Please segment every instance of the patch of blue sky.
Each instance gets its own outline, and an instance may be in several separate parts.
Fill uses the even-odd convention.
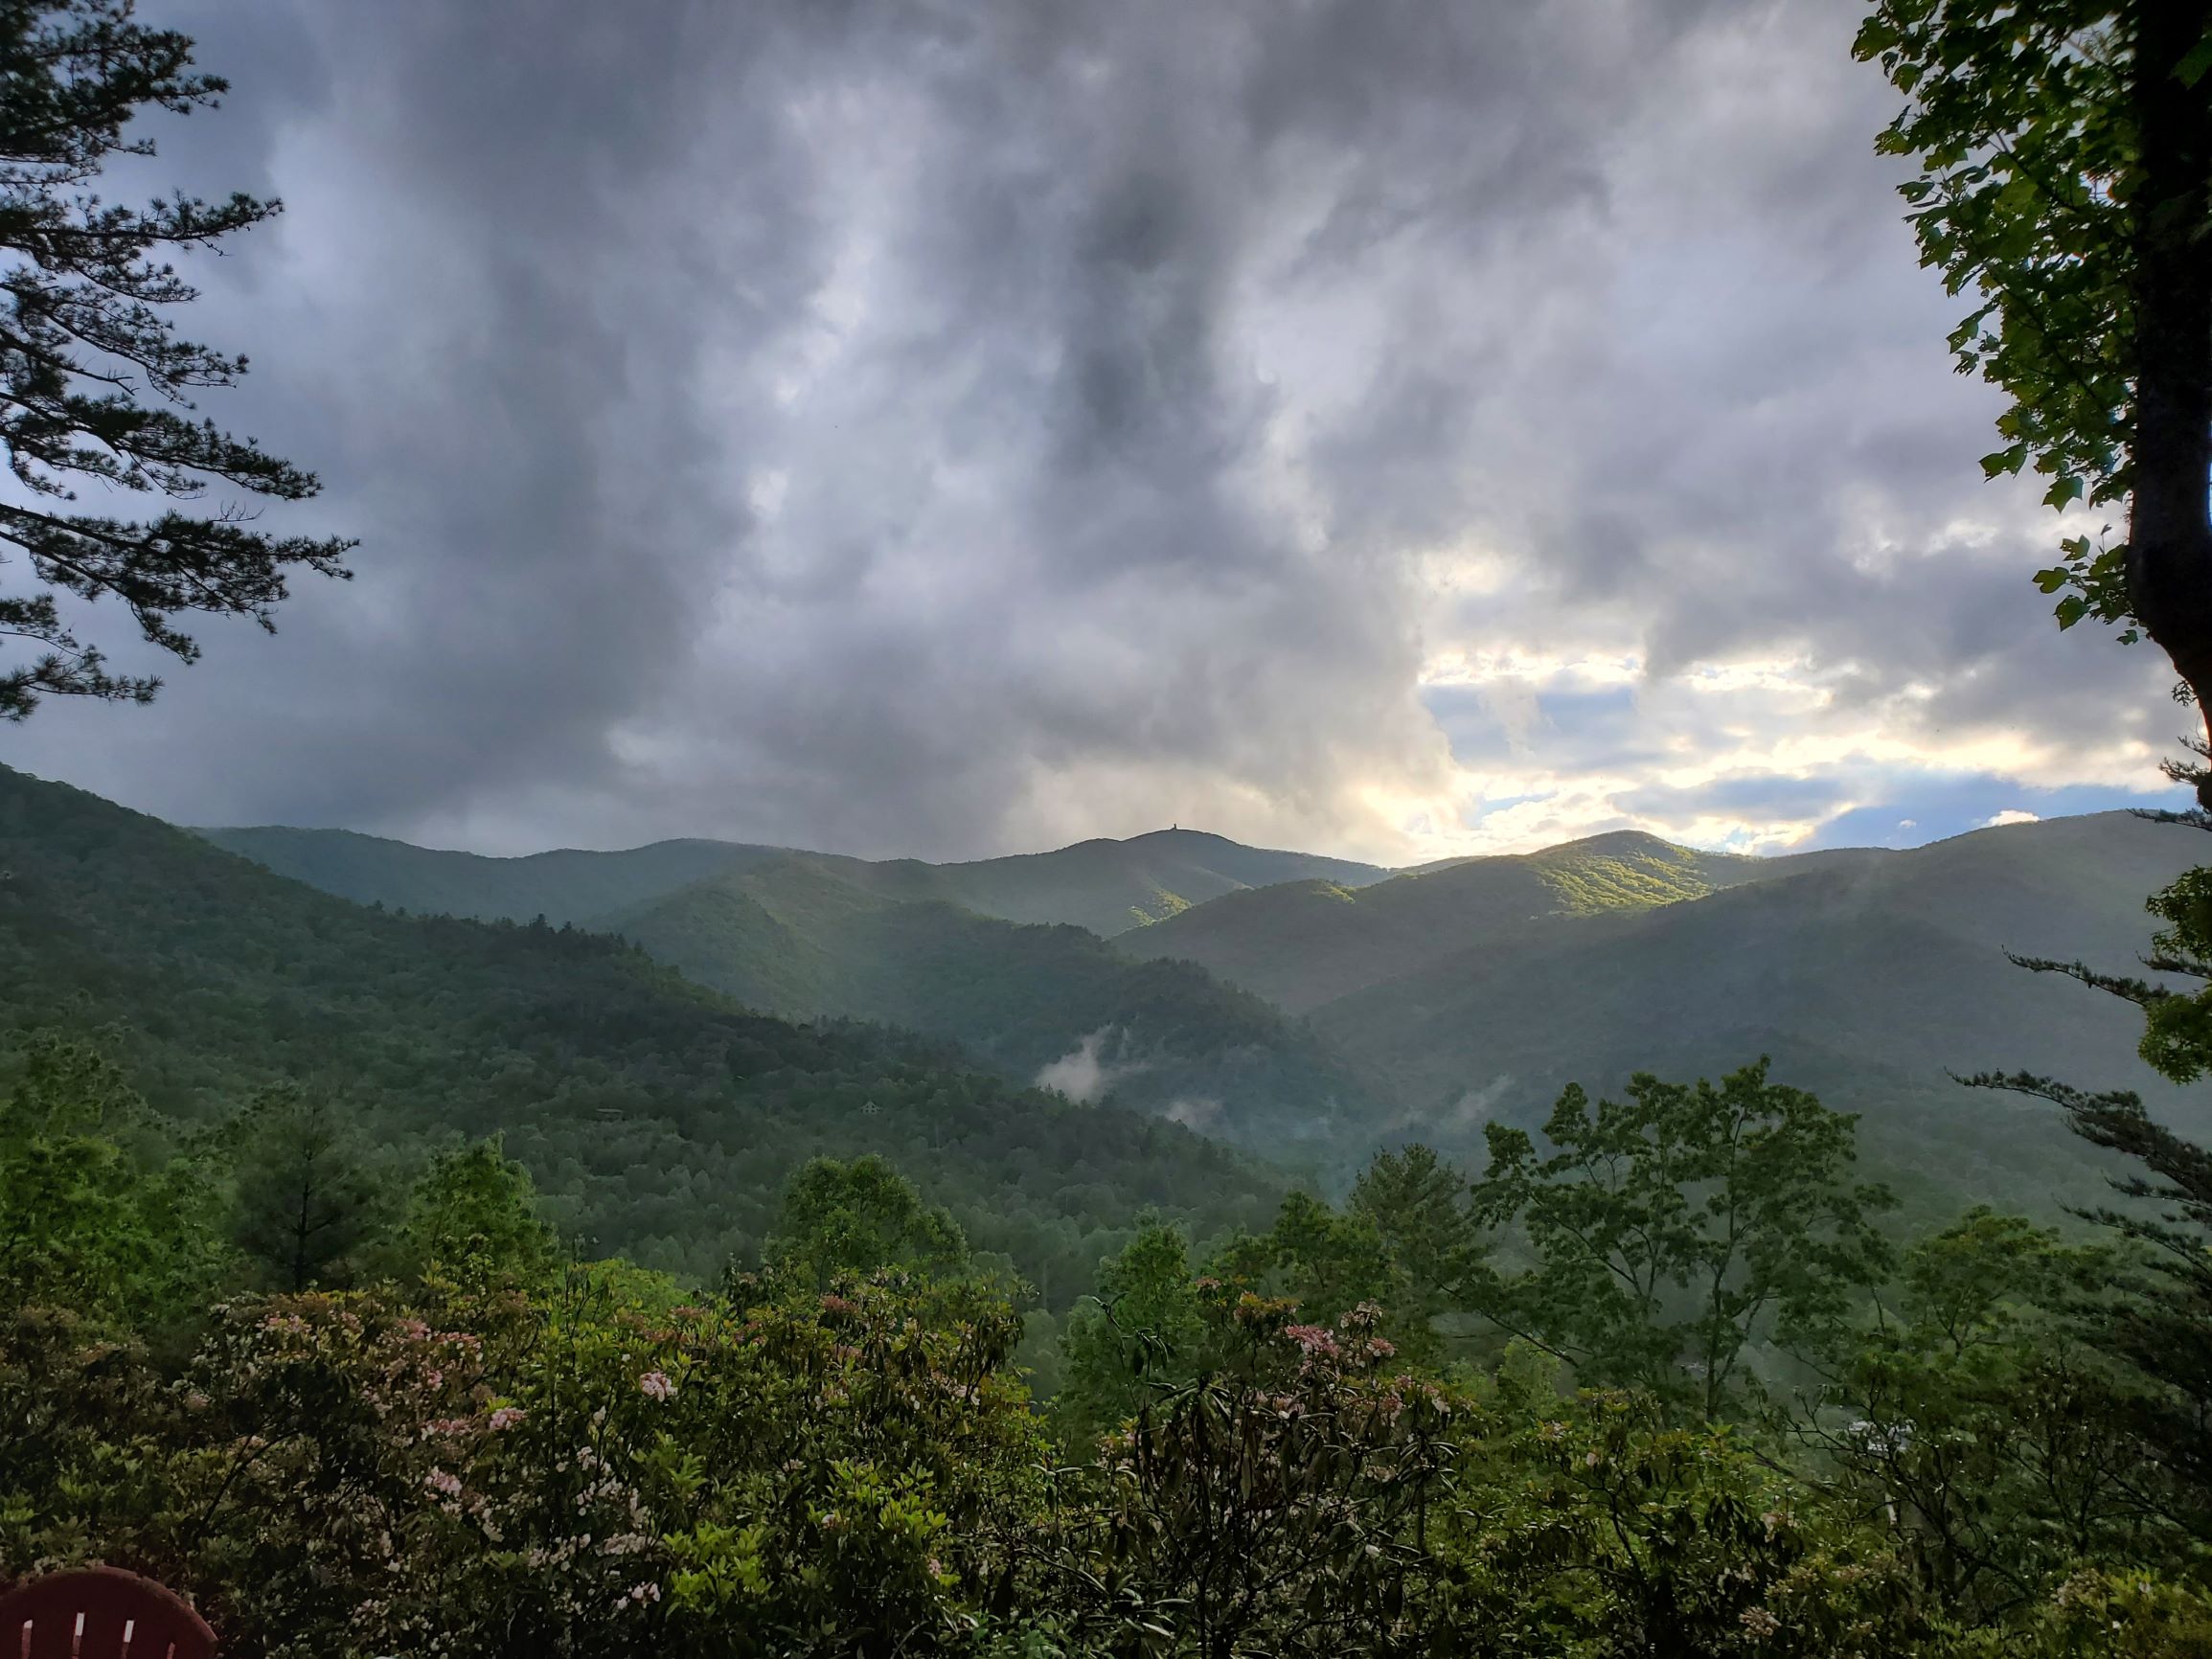
[[[1981,828],[2007,812],[2023,812],[2045,818],[2132,808],[2183,809],[2191,804],[2190,791],[2180,786],[2135,790],[2092,784],[2035,787],[1994,774],[1917,773],[1893,773],[1884,780],[1881,803],[1855,807],[1822,823],[1804,849],[1848,846],[1915,847]]]
[[[1479,826],[1485,819],[1516,807],[1545,802],[1556,798],[1558,790],[1541,791],[1483,798],[1466,807],[1461,813],[1462,826],[1471,829]]]
[[[1541,716],[1563,731],[1591,723],[1621,720],[1636,715],[1637,688],[1632,685],[1615,684],[1582,690],[1547,690],[1538,693],[1537,703]]]
[[[1487,687],[1442,685],[1424,689],[1422,701],[1446,736],[1455,761],[1473,769],[1534,756],[1564,770],[1618,770],[1657,761],[1662,755],[1644,723],[1632,686],[1599,686],[1586,689],[1547,689],[1516,697]]]

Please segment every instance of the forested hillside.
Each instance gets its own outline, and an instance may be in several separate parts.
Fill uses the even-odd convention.
[[[1083,1289],[1102,1253],[1152,1204],[1212,1233],[1265,1212],[1280,1187],[1220,1147],[1150,1116],[1070,1105],[981,1073],[921,1038],[860,1026],[799,1026],[747,1012],[609,938],[558,929],[379,914],[287,881],[186,833],[76,790],[0,768],[0,1030],[94,1034],[158,1111],[205,1125],[280,1079],[324,1093],[394,1157],[445,1137],[499,1131],[551,1196],[556,1220],[597,1249],[704,1278],[757,1248],[787,1173],[812,1153],[884,1152],[955,1212],[978,1246],[1003,1253],[1060,1303]]]
[[[673,841],[619,852],[551,852],[514,859],[433,851],[342,830],[250,828],[202,830],[197,832],[277,872],[359,902],[494,920],[601,922],[694,881],[771,860],[788,850],[710,841]],[[1027,923],[1069,923],[1107,937],[1235,891],[1313,878],[1354,888],[1385,878],[1389,871],[1353,861],[1247,847],[1216,835],[1170,829],[1123,840],[1095,839],[1046,852],[949,864],[904,859],[878,862],[821,852],[805,855],[851,886],[891,901],[944,901],[987,917]]]
[[[1763,1052],[1774,1056],[1778,1074],[1863,1117],[1868,1154],[1888,1173],[1950,1201],[1960,1194],[2042,1208],[2094,1198],[2101,1172],[2048,1113],[1956,1085],[1950,1074],[2022,1067],[2142,1091],[2157,1115],[2194,1133],[2212,1124],[2212,1094],[2162,1081],[2134,1055],[2141,1020],[2128,1006],[2065,980],[2015,967],[2007,951],[2132,969],[2150,939],[2141,898],[2191,866],[2194,835],[2120,813],[1990,829],[1917,850],[1771,860],[1772,878],[1666,906],[1552,920],[1466,947],[1313,1011],[1316,1027],[1389,1074],[1428,1131],[1449,1142],[1492,1117],[1533,1123],[1568,1081],[1612,1088],[1636,1069],[1707,1075]]]
[[[1647,908],[1782,874],[1786,861],[1702,852],[1632,831],[1570,842],[1534,853],[1458,860],[1415,871],[1357,890],[1321,880],[1243,894],[1184,913],[1122,941],[1131,952],[1191,960],[1292,1011],[1304,1011],[1370,985],[1402,975],[1482,942],[1509,951],[1528,929],[1540,934],[1563,919]]]
[[[2125,1006],[2012,966],[2006,951],[2129,966],[2147,942],[2141,897],[2187,866],[2188,838],[2123,813],[1995,828],[1906,852],[1857,848],[1761,858],[1699,852],[1638,833],[1610,833],[1528,854],[1450,861],[1357,887],[1318,879],[1234,889],[1106,941],[1075,926],[1014,925],[946,898],[978,872],[1017,872],[1035,900],[1070,906],[1087,873],[1123,870],[1129,849],[1192,844],[1256,878],[1288,867],[1188,832],[970,866],[880,863],[731,847],[717,872],[597,919],[688,976],[766,1012],[880,1020],[951,1042],[1002,1078],[1167,1114],[1287,1160],[1333,1186],[1375,1148],[1413,1135],[1471,1151],[1486,1122],[1537,1123],[1567,1082],[1617,1087],[1636,1069],[1713,1076],[1766,1053],[1785,1077],[1864,1117],[1869,1158],[1932,1213],[1963,1194],[2048,1213],[2095,1198],[2103,1169],[2048,1114],[1958,1086],[1952,1073],[2021,1065],[2143,1089],[2187,1125],[2207,1120],[2205,1100],[2155,1079],[2133,1055],[2134,1026]],[[631,854],[552,854],[549,859],[654,859],[663,879],[680,866],[675,853],[650,848]],[[328,873],[347,839],[315,832],[296,844]],[[1003,883],[967,890],[1004,907],[1016,896]],[[540,860],[477,860],[493,871],[559,867]]]
[[[1390,873],[1375,866],[1305,853],[1250,848],[1211,833],[1171,829],[1122,840],[1093,839],[1053,852],[938,866],[908,861],[874,866],[870,878],[889,897],[942,899],[988,916],[1022,922],[1067,922],[1108,938],[1227,894],[1291,881],[1319,879],[1356,888],[1381,879]]]
[[[1274,1150],[1307,1140],[1359,1138],[1389,1115],[1386,1103],[1359,1074],[1312,1034],[1252,994],[1224,985],[1187,962],[1133,962],[1086,930],[1070,925],[1017,924],[978,915],[942,900],[897,901],[853,880],[850,862],[798,854],[718,875],[606,921],[662,961],[752,1007],[801,1018],[833,1014],[885,1021],[957,1042],[974,1058],[1018,1082],[1040,1079],[1076,1098],[1143,1107]]]
[[[358,903],[472,919],[581,924],[723,871],[780,855],[780,849],[699,839],[673,840],[613,853],[561,849],[510,859],[429,849],[352,831],[249,828],[200,830],[204,838],[285,875]]]
[[[896,850],[1001,847],[1041,819],[1090,828],[1211,812],[1427,854],[1528,825],[1678,824],[1731,846],[2005,824],[1918,849],[1743,858],[1627,833],[1390,873],[1179,830],[946,866],[698,840],[499,860],[320,830],[187,830],[0,766],[0,1659],[2212,1659],[2212,0],[1864,0],[1849,48],[1888,84],[1844,80],[1852,7],[1741,5],[478,6],[1,4],[0,723],[9,761],[194,817],[749,831]],[[250,348],[281,364],[239,437],[220,421]],[[1934,281],[1895,284],[1892,187]],[[2135,661],[2039,645],[2041,606]],[[2025,807],[2168,807],[2038,824]]]

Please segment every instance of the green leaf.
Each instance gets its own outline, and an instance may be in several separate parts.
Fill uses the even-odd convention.
[[[2082,620],[2088,610],[2087,601],[2079,595],[2071,595],[2062,600],[2053,611],[2062,630],[2069,628]]]
[[[1864,62],[1900,43],[1903,35],[1886,18],[1878,15],[1868,17],[1862,24],[1854,40],[1852,50],[1854,57]]]
[[[2065,586],[2071,580],[2072,573],[2064,567],[2050,567],[2036,573],[2035,580],[2041,593],[2052,594]]]
[[[2071,502],[2080,499],[2084,492],[2084,481],[2077,475],[2064,475],[2057,479],[2046,491],[2043,498],[2044,505],[2056,509],[2062,509]]]
[[[2208,31],[2176,67],[2175,75],[2184,85],[2195,88],[2212,67],[2212,29]]]

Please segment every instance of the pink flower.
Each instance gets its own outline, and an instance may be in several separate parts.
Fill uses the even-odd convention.
[[[425,1475],[425,1485],[434,1490],[449,1498],[458,1497],[463,1489],[462,1483],[458,1476],[440,1467],[434,1467]]]
[[[496,1409],[490,1415],[489,1425],[494,1431],[504,1430],[523,1420],[526,1415],[524,1409],[512,1406],[504,1406]]]
[[[646,1396],[656,1400],[667,1401],[676,1391],[676,1386],[664,1372],[655,1369],[641,1375],[639,1379],[639,1387]]]

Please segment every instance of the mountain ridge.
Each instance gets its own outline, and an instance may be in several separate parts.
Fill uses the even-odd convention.
[[[2143,898],[2198,861],[2201,844],[2178,830],[2115,812],[1978,830],[1913,850],[1854,850],[1773,860],[1778,874],[1685,901],[1578,918],[1509,943],[1475,942],[1310,1010],[1311,1022],[1341,1051],[1384,1072],[1417,1131],[1443,1132],[1471,1097],[1481,1102],[1457,1142],[1468,1147],[1482,1119],[1534,1122],[1565,1082],[1616,1090],[1632,1071],[1707,1077],[1769,1052],[1781,1079],[1813,1090],[1830,1105],[1860,1114],[1867,1153],[1904,1183],[1939,1181],[1973,1196],[2051,1210],[2090,1197],[2101,1162],[2041,1105],[1959,1086],[1955,1076],[1992,1069],[2042,1071],[2089,1087],[2134,1088],[2154,1114],[2196,1135],[2212,1126],[2212,1089],[2166,1084],[2134,1055],[2141,1015],[2131,1006],[2061,977],[2018,969],[2006,953],[2085,961],[2132,972],[2150,933]]]
[[[1767,879],[1781,873],[1786,859],[1703,852],[1633,830],[1571,840],[1528,853],[1484,855],[1417,868],[1355,890],[1308,881],[1247,891],[1164,920],[1121,943],[1134,953],[1190,960],[1297,1014],[1427,962],[1438,960],[1471,943],[1470,934],[1498,940],[1560,918],[1676,902],[1738,883]]]
[[[946,867],[792,852],[768,853],[600,920],[697,980],[772,1011],[880,1019],[950,1041],[996,1075],[1202,1125],[1251,1148],[1350,1167],[1391,1138],[1423,1137],[1473,1160],[1487,1121],[1537,1124],[1566,1081],[1612,1090],[1636,1070],[1710,1077],[1771,1054],[1780,1077],[1862,1116],[1868,1153],[1900,1181],[2051,1212],[2093,1197],[2094,1162],[2049,1113],[1958,1088],[1951,1073],[2024,1067],[2138,1091],[2187,1125],[2212,1125],[2212,1095],[2172,1091],[2140,1065],[2133,1011],[2077,986],[2014,969],[2005,950],[2131,969],[2149,934],[2142,900],[2195,860],[2199,843],[2122,811],[1982,829],[1916,849],[1844,848],[1759,856],[1690,849],[1637,830],[1609,831],[1529,852],[1448,860],[1354,885],[1325,878],[1235,886],[1104,940],[1072,924],[1010,922],[964,904],[963,879],[1003,877],[984,899],[1015,910],[1055,855]],[[1226,864],[1219,838],[1175,830],[1060,851],[1091,875],[1164,869],[1161,853]]]
[[[614,852],[557,850],[507,858],[430,849],[355,831],[265,827],[200,828],[192,832],[275,871],[361,903],[489,919],[593,924],[700,879],[778,857],[804,855],[835,869],[854,885],[907,901],[938,899],[1010,922],[1070,922],[1107,938],[1232,892],[1310,875],[1362,885],[1388,877],[1384,868],[1321,855],[1247,846],[1209,832],[1170,828],[1118,840],[1099,837],[1038,852],[936,864],[918,859],[864,860],[841,853],[684,837]]]
[[[1219,1130],[1244,1144],[1282,1146],[1380,1112],[1383,1104],[1360,1071],[1266,1002],[1184,962],[1132,960],[1091,932],[1069,923],[1022,923],[981,915],[938,898],[892,898],[854,882],[840,861],[800,854],[712,876],[605,921],[658,960],[749,1005],[796,1017],[842,1016],[878,1020],[950,1041],[1012,1081],[1048,1081],[1076,1098],[1137,1107]]]

